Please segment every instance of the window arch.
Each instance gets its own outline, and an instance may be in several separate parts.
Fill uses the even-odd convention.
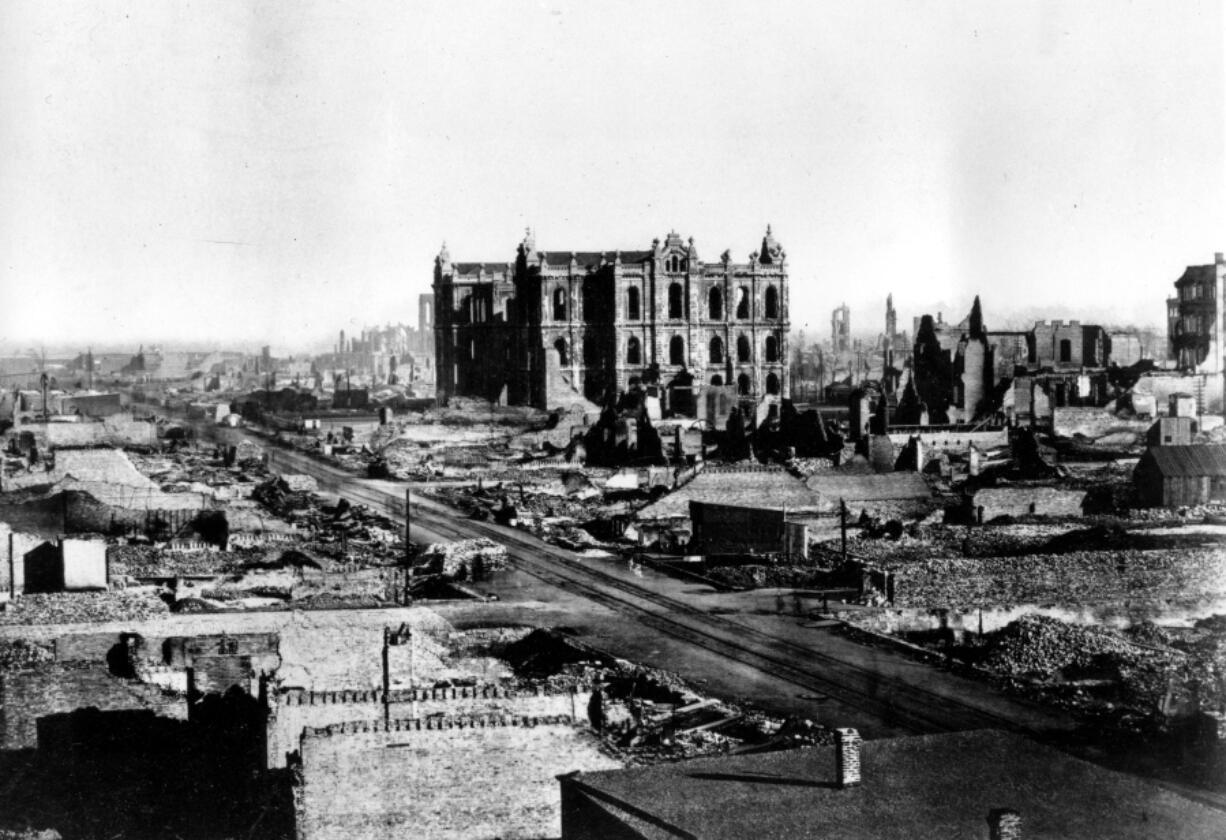
[[[780,390],[780,385],[778,376],[772,372],[767,375],[765,384],[767,394],[774,395],[778,395]]]
[[[716,387],[723,387],[723,380],[721,375],[716,374],[711,377],[710,385]]]
[[[746,374],[741,374],[737,380],[737,391],[739,395],[746,396],[750,395],[751,391],[751,382],[750,377]]]
[[[683,303],[683,289],[680,283],[675,282],[669,285],[668,300],[668,317],[671,319],[680,319],[684,317],[683,312],[684,308]]]
[[[567,296],[565,288],[559,288],[555,290],[553,298],[553,320],[566,320]]]
[[[1072,359],[1072,344],[1070,340],[1066,339],[1062,339],[1059,343],[1059,362],[1070,362]]]
[[[765,361],[768,363],[779,362],[778,339],[772,335],[766,337],[765,344]]]
[[[752,356],[750,343],[748,338],[742,334],[737,338],[737,361],[741,363],[747,363],[752,361]]]
[[[709,295],[709,318],[712,320],[723,320],[723,302],[721,289],[717,286],[711,288]]]
[[[764,305],[764,317],[770,319],[777,319],[779,316],[779,294],[777,289],[773,285],[767,287],[765,294]]]
[[[722,340],[719,336],[715,336],[710,340],[709,349],[710,364],[719,364],[724,362],[724,346]]]
[[[641,316],[640,292],[638,287],[631,285],[627,291],[627,318],[630,320],[639,320]]]
[[[564,338],[560,338],[555,342],[554,347],[558,355],[558,361],[559,365],[564,367],[570,365],[567,344]]]
[[[641,346],[638,337],[631,336],[628,340],[627,345],[626,360],[628,364],[636,365],[641,364]]]
[[[741,319],[748,319],[750,316],[750,309],[749,292],[746,287],[742,286],[737,289],[736,318]]]
[[[670,365],[685,365],[685,354],[684,339],[680,336],[673,336],[670,341],[669,350]]]

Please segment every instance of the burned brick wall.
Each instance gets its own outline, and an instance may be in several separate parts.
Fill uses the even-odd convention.
[[[590,703],[592,688],[584,685],[573,690],[511,689],[495,685],[483,685],[392,690],[387,714],[391,720],[404,720],[441,715],[454,716],[484,715],[530,717],[582,716]],[[383,693],[379,690],[312,691],[292,689],[270,698],[267,740],[267,767],[285,767],[288,753],[298,749],[303,731],[337,725],[381,721],[384,717]]]
[[[164,694],[157,688],[115,676],[102,664],[61,663],[35,670],[12,672],[0,675],[0,748],[7,750],[38,748],[40,720],[91,707],[105,712],[114,711],[152,709],[158,716],[179,719],[186,718],[186,707],[181,698]]]

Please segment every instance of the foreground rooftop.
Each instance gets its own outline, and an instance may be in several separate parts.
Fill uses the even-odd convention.
[[[917,837],[988,838],[988,813],[1008,809],[1018,813],[1024,838],[1220,838],[1226,835],[1226,814],[1131,776],[1101,768],[1021,736],[992,730],[868,741],[861,744],[860,785],[840,787],[834,749],[814,748],[696,760],[673,764],[562,776],[563,840],[609,836],[652,838],[730,838],[795,838],[909,840]]]

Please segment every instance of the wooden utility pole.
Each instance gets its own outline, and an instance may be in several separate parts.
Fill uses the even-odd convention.
[[[390,670],[389,651],[391,640],[391,629],[385,625],[383,629],[382,662],[382,694],[384,717],[385,724],[390,722]]]
[[[847,561],[847,516],[848,510],[844,499],[840,499],[840,514],[841,536],[841,547],[842,561],[845,565]]]

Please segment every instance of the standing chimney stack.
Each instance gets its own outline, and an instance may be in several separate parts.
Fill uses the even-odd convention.
[[[853,728],[841,728],[836,730],[836,767],[838,784],[840,788],[845,788],[859,785],[861,780],[860,759],[861,738],[857,730]]]
[[[1021,840],[1022,836],[1021,816],[1018,812],[1010,809],[994,809],[988,814],[989,832],[990,840]]]

